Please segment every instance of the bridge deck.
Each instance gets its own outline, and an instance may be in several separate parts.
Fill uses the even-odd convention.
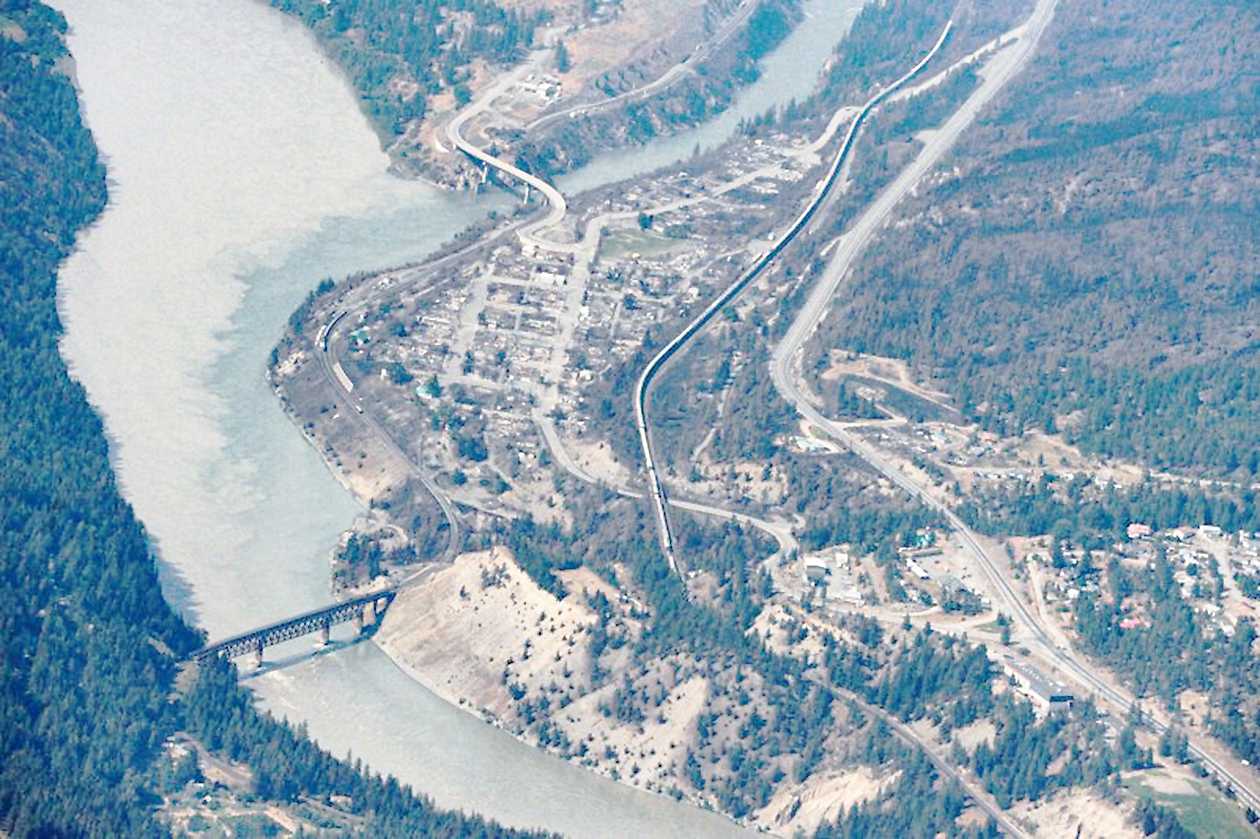
[[[230,658],[259,650],[263,647],[283,642],[361,617],[365,608],[370,604],[377,608],[377,614],[389,605],[397,593],[393,588],[316,609],[209,644],[193,654],[194,659],[201,660],[214,655],[225,655]]]

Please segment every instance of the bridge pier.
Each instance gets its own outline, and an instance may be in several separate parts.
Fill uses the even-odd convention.
[[[378,624],[396,594],[393,590],[385,590],[312,611],[240,634],[206,646],[192,655],[196,660],[203,660],[211,656],[220,655],[231,658],[253,654],[257,666],[262,667],[265,646],[278,644],[300,637],[319,633],[321,645],[328,645],[331,641],[331,626],[353,621],[359,635]]]
[[[356,611],[355,618],[356,630],[358,634],[362,634],[368,629],[372,627],[376,624],[377,614],[376,599],[369,599]]]

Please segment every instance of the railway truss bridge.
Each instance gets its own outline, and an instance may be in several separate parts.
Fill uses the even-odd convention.
[[[210,644],[193,653],[192,658],[197,661],[203,661],[217,656],[233,659],[253,652],[257,663],[261,664],[265,647],[274,645],[310,634],[320,633],[323,644],[329,643],[331,628],[336,625],[353,621],[359,633],[373,629],[396,595],[396,589],[391,588],[331,605],[250,630]]]

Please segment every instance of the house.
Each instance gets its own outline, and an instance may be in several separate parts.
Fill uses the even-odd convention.
[[[821,555],[815,554],[804,556],[804,561],[805,577],[807,581],[816,583],[825,580],[830,573],[830,569],[824,558]]]
[[[906,564],[910,571],[918,578],[925,581],[930,579],[930,576],[926,570],[917,562],[914,559],[906,558]]]

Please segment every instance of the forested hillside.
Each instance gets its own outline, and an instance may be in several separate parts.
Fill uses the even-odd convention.
[[[174,709],[164,697],[172,677],[172,658],[160,650],[187,651],[197,639],[162,602],[145,534],[117,492],[102,429],[80,386],[69,378],[56,347],[60,329],[54,303],[57,265],[72,248],[75,233],[99,213],[105,202],[105,176],[90,136],[80,123],[74,90],[55,65],[65,57],[59,16],[43,6],[5,10],[9,24],[0,40],[0,277],[0,403],[6,407],[0,426],[0,570],[0,632],[4,636],[0,788],[0,825],[16,835],[57,831],[129,836],[157,832],[144,810],[141,771],[174,723]]]
[[[701,63],[695,74],[690,74],[647,99],[629,101],[624,107],[590,114],[581,119],[562,121],[558,126],[539,135],[523,135],[517,138],[519,159],[535,171],[553,177],[586,164],[601,150],[627,145],[642,145],[708,119],[730,107],[738,90],[758,78],[761,71],[759,62],[778,46],[802,19],[800,0],[760,0],[759,4],[735,36]]]
[[[1260,38],[1260,13],[1255,4],[1236,0],[1206,4],[1158,0],[1090,0],[1061,5],[1033,63],[967,135],[947,165],[901,208],[903,223],[888,228],[865,256],[827,323],[820,349],[837,346],[908,359],[924,375],[956,394],[968,415],[1003,433],[1033,428],[1058,430],[1087,450],[1137,460],[1155,467],[1208,472],[1252,481],[1260,472],[1255,420],[1260,413],[1260,292],[1255,268],[1260,252],[1257,204],[1260,97],[1253,61]]]
[[[270,0],[271,5],[302,20],[349,75],[365,111],[382,137],[391,138],[403,132],[408,122],[424,117],[429,96],[448,88],[463,96],[468,62],[476,56],[505,63],[519,57],[531,41],[535,27],[546,18],[543,13],[526,14],[503,8],[490,0],[421,0],[403,4],[395,0],[339,0],[334,4],[313,0]]]
[[[167,737],[183,726],[251,766],[266,783],[258,792],[277,801],[333,791],[350,795],[369,835],[499,835],[503,830],[479,820],[437,812],[401,786],[369,777],[319,751],[287,727],[254,712],[249,695],[215,667],[186,701],[173,692],[177,660],[199,644],[199,638],[164,602],[159,588],[154,557],[144,530],[118,492],[101,423],[91,409],[81,386],[70,378],[56,347],[62,330],[55,307],[56,272],[79,231],[100,213],[106,202],[105,170],[81,121],[75,91],[65,71],[64,19],[42,4],[0,3],[0,405],[0,635],[0,834],[8,836],[149,836],[167,832],[154,816],[157,758]]]

